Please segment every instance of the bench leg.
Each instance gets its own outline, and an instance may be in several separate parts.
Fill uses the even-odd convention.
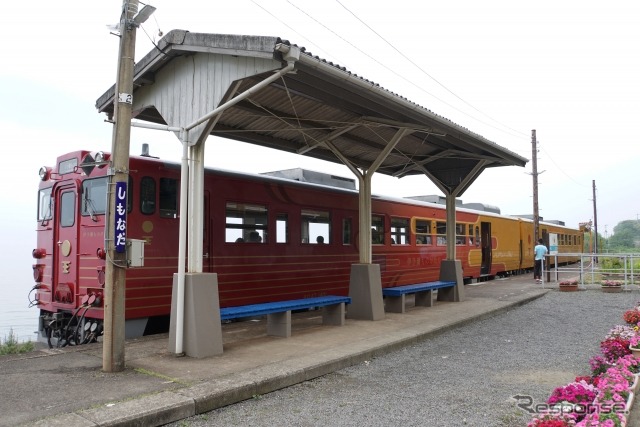
[[[271,336],[277,336],[287,338],[291,336],[291,311],[286,311],[286,312],[267,314],[267,334]]]
[[[432,307],[433,305],[433,297],[431,289],[426,291],[423,291],[415,293],[415,306]]]
[[[341,326],[345,325],[345,303],[341,303],[339,304],[335,304],[323,307],[322,313],[324,325]]]
[[[405,313],[405,295],[400,296],[389,296],[385,297],[385,311],[389,312],[400,313]]]

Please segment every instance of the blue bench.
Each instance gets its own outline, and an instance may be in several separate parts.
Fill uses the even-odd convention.
[[[454,288],[458,284],[454,281],[436,281],[423,283],[392,287],[383,288],[382,293],[386,300],[385,306],[385,310],[390,312],[405,313],[405,294],[415,294],[415,305],[420,306],[431,307],[433,304],[432,291],[440,289],[448,301],[453,299],[449,298],[453,295]],[[439,293],[438,300],[444,300],[445,298],[440,298],[441,291]]]
[[[323,296],[310,298],[273,302],[221,308],[220,313],[221,320],[228,320],[247,317],[263,316],[267,315],[267,334],[272,336],[291,337],[291,312],[295,310],[301,310],[313,308],[322,307],[323,325],[343,326],[345,322],[345,305],[351,303],[351,297],[335,296]]]

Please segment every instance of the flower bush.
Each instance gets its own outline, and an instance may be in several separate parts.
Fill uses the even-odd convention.
[[[526,427],[626,427],[627,417],[630,409],[627,405],[640,377],[640,357],[631,353],[630,346],[640,348],[640,305],[636,303],[636,308],[625,312],[623,316],[624,320],[634,326],[624,325],[617,325],[608,332],[600,346],[602,354],[592,357],[589,361],[591,376],[577,376],[575,381],[564,386],[555,388],[547,401],[549,406],[546,411],[533,417]]]
[[[605,339],[611,338],[620,337],[626,340],[629,340],[635,336],[637,331],[637,327],[633,327],[629,325],[616,325],[605,335]]]
[[[557,387],[546,402],[552,405],[565,402],[581,405],[586,405],[592,403],[596,396],[597,388],[583,380],[577,382],[573,382],[561,387]]]
[[[577,427],[622,427],[626,421],[626,417],[622,414],[614,412],[596,412],[587,414],[583,420],[575,425]]]
[[[627,310],[623,315],[623,319],[627,324],[636,326],[640,321],[640,311],[637,309],[630,309],[632,310]]]
[[[612,364],[617,362],[618,358],[622,357],[631,353],[631,350],[629,349],[630,341],[619,337],[613,337],[605,339],[601,342],[600,347],[606,361]]]
[[[640,374],[640,358],[636,357],[635,355],[629,354],[618,359],[617,365],[625,367],[630,373],[635,374]]]
[[[550,413],[548,414],[542,414],[534,417],[527,425],[527,427],[571,427],[576,426],[576,422],[572,417],[566,414],[558,413]]]
[[[599,355],[591,358],[589,362],[591,369],[592,374],[591,381],[593,383],[593,378],[597,377],[605,372],[608,368],[612,366],[605,357]]]
[[[558,284],[561,286],[574,286],[578,285],[578,280],[576,279],[570,279],[562,281]]]

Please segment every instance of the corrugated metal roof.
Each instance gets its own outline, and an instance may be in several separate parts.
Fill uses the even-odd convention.
[[[419,105],[339,66],[311,54],[300,48],[300,58],[295,63],[295,71],[284,76],[223,112],[210,134],[304,155],[332,162],[343,163],[326,143],[329,137],[331,145],[354,166],[366,170],[401,128],[411,129],[411,133],[404,136],[382,163],[377,172],[399,177],[424,173],[448,193],[456,189],[459,196],[486,167],[518,165],[524,166],[527,160]],[[271,60],[285,65],[281,51],[296,45],[280,38],[251,36],[192,33],[175,29],[168,34],[135,67],[134,87],[151,89],[164,68],[186,56],[207,55],[238,56]],[[153,105],[144,105],[136,113],[136,119],[163,124],[168,124]],[[262,73],[240,78],[234,94],[242,93],[273,73]],[[113,86],[96,101],[98,111],[113,115],[114,90]],[[231,86],[222,89],[231,94]]]

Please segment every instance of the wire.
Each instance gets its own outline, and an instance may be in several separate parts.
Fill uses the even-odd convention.
[[[483,112],[462,98],[426,71],[381,35],[354,13],[338,0],[335,1],[368,29],[381,39],[401,56],[428,77],[452,95],[474,110],[497,123],[505,128],[517,133],[517,134],[526,136],[525,134],[502,123]],[[490,126],[492,126],[485,122],[481,122]]]
[[[260,8],[272,17],[283,25],[288,28],[294,33],[299,36],[303,39],[309,41],[313,45],[318,48],[319,51],[324,53],[327,57],[332,55],[322,49],[315,43],[303,35],[298,32],[285,22],[258,3],[254,0],[251,0],[256,6]],[[343,62],[345,61],[340,61]]]
[[[549,159],[557,168],[557,169],[561,172],[568,178],[572,181],[579,186],[584,187],[589,187],[589,185],[586,185],[581,183],[577,181],[567,173],[556,163],[548,152],[542,147],[541,148],[547,155]]]
[[[519,137],[525,134],[516,130],[514,130],[492,118],[491,119],[505,128],[517,133],[515,135],[491,124],[462,110],[431,93],[427,91],[422,87],[400,74],[364,51],[340,35],[311,15],[293,3],[289,0],[286,1],[291,5],[321,26],[379,65],[413,86],[420,91],[430,96],[453,109],[468,117],[504,133]],[[460,98],[421,68],[396,48],[388,42],[361,20],[352,12],[341,4],[347,11],[353,15],[364,25],[392,47],[407,60],[428,76],[455,96],[482,114],[490,118],[489,116],[483,113]]]

